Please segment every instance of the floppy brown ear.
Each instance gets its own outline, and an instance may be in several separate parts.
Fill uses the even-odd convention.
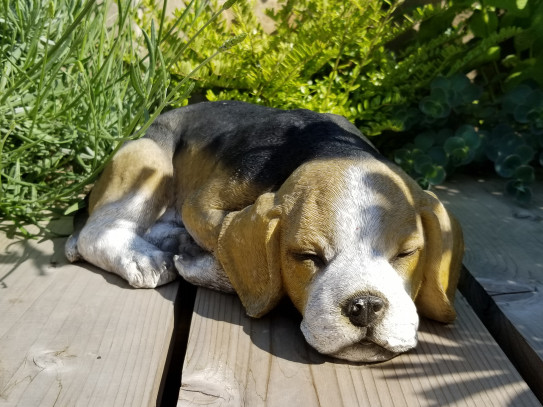
[[[426,191],[428,195],[426,200],[427,204],[423,209],[421,215],[425,238],[425,253],[423,259],[423,281],[415,301],[418,310],[423,316],[445,323],[452,322],[456,316],[454,308],[454,297],[460,273],[464,248],[462,231],[458,222],[446,209],[433,193]]]
[[[283,292],[280,269],[279,236],[279,211],[274,208],[275,193],[267,193],[260,196],[255,203],[240,211],[232,212],[225,217],[221,228],[216,255],[223,267],[245,308],[248,315],[254,317],[260,317],[272,309],[283,296]]]

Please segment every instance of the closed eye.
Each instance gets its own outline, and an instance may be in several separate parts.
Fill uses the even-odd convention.
[[[411,249],[413,250],[408,250],[398,253],[396,256],[397,259],[401,259],[413,256],[414,255],[420,250],[418,249]]]
[[[293,256],[296,260],[301,262],[306,261],[310,261],[314,263],[314,264],[317,268],[321,268],[325,266],[327,262],[326,261],[323,257],[318,254],[314,252],[302,252],[300,253],[293,253]]]

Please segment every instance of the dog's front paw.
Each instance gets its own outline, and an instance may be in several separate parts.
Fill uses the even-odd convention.
[[[200,247],[195,241],[189,233],[185,229],[185,233],[180,234],[178,237],[179,245],[178,249],[181,256],[186,260],[199,258],[209,253]]]
[[[171,282],[177,278],[173,262],[173,254],[160,251],[155,251],[147,255],[136,253],[125,269],[125,277],[131,286],[138,288],[153,288]]]
[[[224,292],[235,292],[227,276],[219,263],[211,253],[202,251],[200,255],[196,256],[182,255],[178,255],[174,256],[174,264],[180,275],[187,281],[193,284],[205,287]]]

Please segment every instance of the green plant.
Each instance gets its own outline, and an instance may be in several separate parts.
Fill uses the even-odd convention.
[[[166,105],[183,103],[192,89],[190,78],[209,58],[202,58],[182,80],[171,86],[169,67],[183,56],[186,48],[195,38],[186,38],[180,47],[163,52],[161,43],[175,36],[193,22],[183,17],[165,29],[163,13],[141,28],[141,36],[134,33],[133,10],[129,1],[118,1],[116,18],[112,19],[115,4],[111,1],[104,2],[69,0],[3,0],[0,4],[0,213],[4,219],[12,220],[25,234],[24,224],[34,223],[56,214],[61,214],[80,201],[80,194],[95,178],[115,151],[127,140],[140,136]],[[213,50],[213,55],[222,52],[235,43],[231,42]],[[230,0],[220,11],[232,5]],[[194,6],[190,3],[185,10],[189,10]]]
[[[408,134],[412,135],[413,139],[394,152],[394,160],[425,187],[442,183],[446,176],[458,168],[477,162],[491,161],[497,174],[509,180],[506,186],[506,191],[522,203],[529,203],[532,194],[531,186],[535,180],[534,166],[538,160],[543,166],[543,91],[536,85],[522,84],[513,88],[495,101],[484,98],[483,88],[472,83],[464,76],[459,74],[448,78],[440,77],[432,82],[430,94],[422,98],[417,108],[412,107],[398,113],[403,117],[404,123],[409,121],[405,118],[410,115]]]
[[[210,100],[235,99],[286,108],[302,107],[314,110],[338,113],[358,122],[371,135],[390,125],[385,111],[391,105],[401,104],[414,94],[414,89],[424,85],[423,81],[405,82],[421,76],[427,81],[437,75],[433,70],[435,63],[421,55],[413,59],[404,58],[405,64],[398,69],[395,55],[387,48],[387,44],[398,38],[418,23],[439,11],[430,6],[400,14],[400,1],[362,0],[355,1],[333,0],[325,2],[314,0],[284,1],[280,10],[267,12],[275,23],[275,31],[268,35],[253,13],[252,2],[243,2],[235,6],[232,22],[223,21],[215,30],[207,32],[194,43],[188,58],[177,63],[172,72],[181,77],[191,70],[205,48],[216,46],[222,37],[247,33],[247,40],[236,49],[235,55],[225,55],[215,59],[196,75],[197,86]],[[202,7],[198,12],[212,14],[214,2],[208,7]],[[435,43],[429,48],[437,49],[443,44]],[[442,42],[451,40],[445,37]]]
[[[330,0],[325,2],[314,0],[288,0],[281,3],[282,8],[267,13],[275,23],[275,31],[267,34],[253,13],[252,1],[236,5],[231,22],[222,21],[215,30],[207,32],[196,41],[185,59],[174,66],[172,72],[179,77],[184,77],[207,48],[216,46],[222,38],[247,33],[248,39],[232,54],[217,58],[197,74],[196,86],[210,100],[235,99],[286,108],[306,108],[318,111],[342,114],[356,123],[366,135],[379,135],[386,130],[402,131],[406,125],[396,115],[397,108],[415,103],[434,78],[463,72],[488,59],[495,47],[523,32],[521,28],[511,25],[491,33],[482,40],[466,44],[462,42],[469,30],[469,21],[465,19],[452,26],[455,16],[467,12],[473,12],[473,2],[432,3],[417,7],[408,7],[401,1],[360,0],[356,1]],[[215,2],[202,3],[198,13],[211,15]]]
[[[454,28],[451,14],[444,21],[455,30],[464,32],[463,38],[472,54],[482,44],[492,44],[487,50],[467,63],[462,59],[457,62],[465,66],[464,72],[471,70],[470,79],[460,74],[437,78],[431,84],[429,91],[421,95],[418,105],[412,103],[407,107],[396,109],[395,116],[405,132],[400,137],[408,142],[393,153],[394,159],[424,186],[438,184],[457,168],[474,163],[491,162],[497,174],[508,179],[505,190],[523,204],[530,202],[532,192],[531,187],[535,180],[534,164],[542,163],[543,133],[542,113],[543,95],[541,88],[543,84],[543,48],[539,40],[543,38],[543,1],[488,0],[474,3],[459,0],[451,2],[451,10],[469,6],[463,19]],[[442,31],[430,20],[428,26],[422,26],[419,35],[423,39]]]
[[[491,51],[491,57],[487,62],[494,62],[490,64],[479,64],[480,71],[488,84],[496,86],[498,91],[516,86],[527,80],[533,80],[543,87],[543,0],[484,0],[473,7],[473,13],[467,21],[470,31],[474,37],[472,41],[483,41],[490,35],[501,30],[513,27],[523,29],[513,39],[513,41],[494,46]]]
[[[397,110],[398,120],[404,123],[404,129],[413,140],[394,152],[394,159],[424,187],[442,183],[445,179],[446,175],[452,172],[456,167],[468,164],[474,160],[481,145],[481,138],[474,125],[463,121],[463,115],[481,95],[482,89],[474,85],[464,76],[459,73],[449,78],[441,77],[436,78],[430,85],[430,94],[421,98],[417,106],[411,106]]]
[[[485,154],[494,164],[496,172],[501,176],[510,180],[506,185],[506,191],[522,203],[529,203],[532,196],[531,186],[535,180],[535,174],[534,165],[538,164],[543,167],[543,90],[537,86],[526,84],[521,84],[505,94],[501,102],[501,109],[507,116],[508,120],[493,127],[488,136],[485,145],[486,149]]]

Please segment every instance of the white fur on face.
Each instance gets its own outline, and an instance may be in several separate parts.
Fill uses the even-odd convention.
[[[409,283],[404,281],[389,262],[390,254],[397,242],[383,240],[381,225],[387,212],[387,201],[372,191],[370,180],[361,168],[353,167],[346,175],[347,186],[345,196],[341,197],[334,221],[337,235],[334,241],[339,245],[332,261],[313,278],[308,290],[309,294],[304,313],[301,329],[308,343],[322,353],[353,361],[375,362],[389,359],[416,346],[417,342],[418,315],[414,304],[409,294],[410,288]],[[352,324],[343,310],[348,301],[363,295],[373,295],[381,298],[386,302],[382,317],[367,327],[359,327]]]

